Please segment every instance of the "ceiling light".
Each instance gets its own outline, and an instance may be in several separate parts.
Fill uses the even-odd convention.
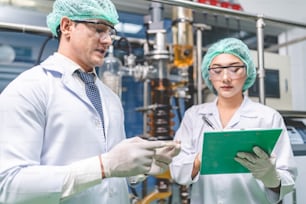
[[[118,32],[126,33],[137,34],[142,28],[142,26],[140,25],[129,23],[120,23],[115,26],[115,27]]]
[[[14,1],[13,4],[17,6],[26,7],[34,7],[36,4],[36,2],[32,0],[17,0],[19,1]]]

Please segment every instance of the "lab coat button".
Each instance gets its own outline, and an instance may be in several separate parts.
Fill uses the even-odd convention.
[[[115,189],[111,188],[109,190],[109,195],[111,198],[114,194],[114,190]]]
[[[99,119],[95,119],[94,122],[95,126],[98,127],[100,126],[100,122]]]

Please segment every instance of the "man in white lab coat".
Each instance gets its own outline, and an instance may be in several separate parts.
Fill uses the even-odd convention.
[[[114,32],[114,25],[118,23],[118,17],[116,9],[110,0],[55,0],[53,10],[47,17],[47,23],[53,34],[59,38],[59,50],[39,65],[27,70],[10,83],[0,96],[0,203],[11,204],[82,204],[86,203],[91,204],[129,204],[126,177],[142,174],[157,174],[165,171],[173,156],[179,152],[180,145],[174,142],[147,141],[137,137],[125,140],[124,121],[122,106],[119,98],[97,78],[94,68],[102,64],[106,51],[112,42],[111,37]],[[87,94],[87,86],[80,75],[90,73],[94,81],[91,85],[98,92],[94,95],[101,97],[92,102]],[[100,105],[94,106],[97,101]]]

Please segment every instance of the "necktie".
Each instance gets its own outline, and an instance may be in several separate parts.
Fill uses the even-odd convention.
[[[93,73],[88,73],[80,71],[77,72],[80,78],[84,81],[85,85],[86,94],[95,108],[99,114],[102,122],[102,126],[104,135],[105,137],[104,120],[103,111],[102,106],[101,99],[98,88],[97,87],[94,82],[94,77],[95,77]]]

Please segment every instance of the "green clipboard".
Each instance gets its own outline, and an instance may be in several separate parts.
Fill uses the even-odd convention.
[[[242,151],[245,152],[253,152],[252,149],[254,146],[258,146],[270,155],[283,129],[253,129],[251,130],[239,130],[219,131],[205,132],[203,142],[202,161],[200,171],[200,175],[215,174],[240,173],[247,173],[250,171],[244,167],[240,164],[234,160],[234,158],[238,152]]]

